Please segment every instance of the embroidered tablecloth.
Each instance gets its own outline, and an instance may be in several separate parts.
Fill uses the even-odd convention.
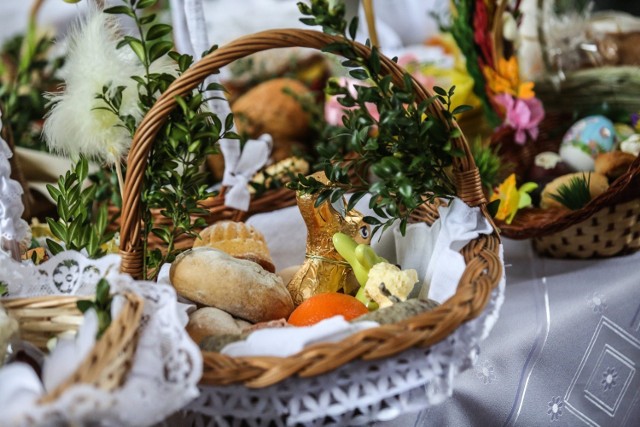
[[[640,254],[601,260],[560,260],[538,257],[528,243],[505,240],[507,283],[505,301],[498,321],[488,338],[482,343],[475,367],[456,377],[453,396],[444,403],[417,414],[407,414],[379,426],[583,426],[640,426],[640,260]]]

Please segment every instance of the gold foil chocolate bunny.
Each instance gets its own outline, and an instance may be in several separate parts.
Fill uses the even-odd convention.
[[[336,250],[332,241],[333,235],[339,231],[352,237],[359,243],[370,243],[370,227],[363,220],[363,215],[355,210],[346,212],[345,217],[328,202],[324,203],[318,207],[314,207],[318,196],[297,192],[297,203],[307,228],[306,260],[287,285],[288,289],[292,296],[295,305],[316,294],[328,292],[336,292],[342,289],[346,294],[358,288],[358,284],[349,265]],[[315,179],[325,184],[329,182],[326,176],[322,171],[312,175]]]

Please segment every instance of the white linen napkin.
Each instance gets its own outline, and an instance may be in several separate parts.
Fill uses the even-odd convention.
[[[431,246],[431,254],[426,254],[428,262],[420,294],[421,299],[426,297],[442,303],[455,294],[456,288],[465,268],[465,262],[463,257],[459,252],[464,246],[481,234],[490,234],[493,230],[490,224],[482,214],[480,208],[467,206],[462,200],[455,198],[447,207],[441,206],[439,209],[440,219],[436,221],[431,229],[432,234],[426,238]]]
[[[351,323],[347,322],[343,316],[334,316],[311,326],[262,329],[254,332],[245,340],[227,344],[220,353],[235,357],[242,356],[263,356],[286,357],[300,352],[305,346],[322,342],[337,342],[356,332],[370,328],[379,326],[378,322],[366,321]]]

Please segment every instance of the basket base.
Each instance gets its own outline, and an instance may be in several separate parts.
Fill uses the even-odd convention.
[[[640,249],[640,200],[636,199],[628,202],[615,205],[604,208],[583,222],[576,224],[557,233],[550,235],[532,238],[532,242],[536,251],[541,255],[557,258],[602,258],[632,253]]]

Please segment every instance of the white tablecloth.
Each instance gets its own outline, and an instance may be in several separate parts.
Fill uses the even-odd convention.
[[[538,257],[532,250],[529,243],[505,240],[505,260],[507,267],[507,285],[505,301],[498,321],[488,338],[482,343],[476,366],[457,377],[453,396],[447,402],[417,414],[407,414],[380,426],[583,426],[640,426],[640,254],[601,260],[558,260]]]

